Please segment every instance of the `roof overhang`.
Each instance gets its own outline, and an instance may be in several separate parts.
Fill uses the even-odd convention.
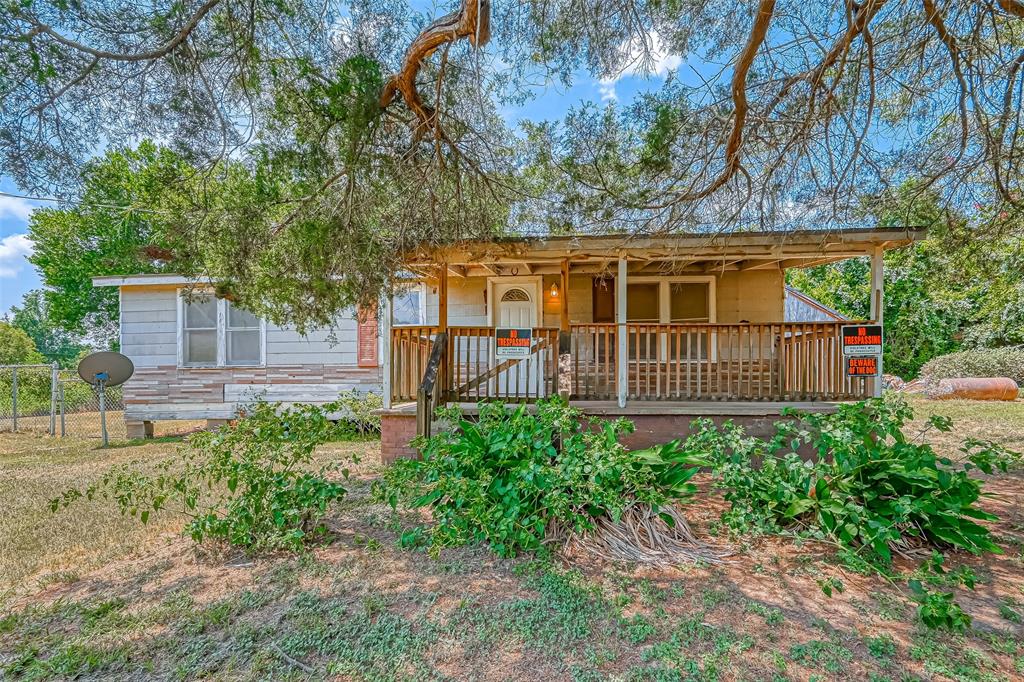
[[[207,286],[212,282],[207,278],[190,278],[173,274],[137,274],[125,276],[100,276],[92,278],[93,287],[122,287],[145,286]]]
[[[566,260],[574,274],[612,272],[619,257],[629,261],[630,272],[666,272],[777,269],[814,266],[850,258],[870,255],[878,249],[884,250],[908,245],[925,237],[927,229],[906,227],[895,229],[805,230],[782,232],[745,232],[643,236],[615,235],[500,239],[468,242],[413,250],[405,259],[407,269],[430,277],[440,263],[446,264],[451,275],[462,276],[514,273],[521,274],[556,274]]]

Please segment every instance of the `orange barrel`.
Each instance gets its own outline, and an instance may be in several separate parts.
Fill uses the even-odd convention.
[[[959,378],[940,379],[928,392],[928,396],[933,399],[955,399],[1015,401],[1018,396],[1019,388],[1015,381],[1009,378],[982,378],[967,377]]]

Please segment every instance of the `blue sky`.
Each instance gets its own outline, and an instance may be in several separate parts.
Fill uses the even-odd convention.
[[[653,44],[653,73],[639,73],[634,70],[628,70],[615,79],[596,79],[584,72],[578,73],[571,87],[552,86],[538,90],[537,96],[520,107],[509,108],[505,112],[506,119],[512,125],[521,120],[556,120],[561,118],[573,107],[587,101],[627,103],[639,93],[660,87],[671,72],[677,69],[685,69],[678,56],[665,53],[655,36]],[[1,193],[23,194],[9,178],[0,176],[0,318],[13,306],[19,304],[27,291],[42,286],[38,273],[28,261],[32,246],[26,235],[30,213],[42,203],[6,196]],[[689,80],[687,73],[679,73],[684,80]]]
[[[5,314],[12,305],[20,303],[24,293],[41,285],[38,274],[26,258],[31,253],[31,245],[26,236],[28,221],[31,212],[38,204],[22,199],[0,195],[0,315]],[[9,178],[0,178],[0,192],[20,194],[19,190]]]

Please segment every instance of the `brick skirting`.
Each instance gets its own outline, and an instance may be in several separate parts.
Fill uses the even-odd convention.
[[[621,439],[628,449],[640,449],[664,443],[676,439],[682,439],[689,435],[691,423],[699,418],[709,419],[719,425],[729,420],[744,428],[747,435],[769,439],[775,434],[774,423],[787,418],[777,414],[745,415],[741,414],[709,415],[705,412],[698,414],[680,414],[675,411],[671,414],[651,414],[647,408],[648,413],[622,415],[634,422],[635,431]],[[384,463],[388,465],[400,457],[416,457],[418,452],[408,444],[416,434],[416,420],[414,412],[401,412],[385,413],[381,415],[381,456]]]

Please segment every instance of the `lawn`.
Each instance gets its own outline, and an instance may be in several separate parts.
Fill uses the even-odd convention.
[[[727,680],[913,680],[918,679],[1009,680],[1024,677],[1024,518],[1017,501],[1024,492],[1024,471],[992,478],[988,487],[999,494],[981,505],[1002,517],[994,527],[1005,553],[982,558],[954,555],[948,562],[972,567],[980,579],[976,591],[957,595],[975,625],[967,635],[929,632],[916,624],[914,605],[900,586],[840,568],[820,546],[776,538],[748,539],[709,538],[737,552],[726,565],[656,569],[589,562],[573,566],[529,560],[500,560],[481,549],[450,550],[435,558],[395,546],[402,519],[369,500],[369,488],[379,466],[375,442],[335,443],[317,453],[321,461],[361,456],[346,501],[329,518],[334,540],[299,557],[252,558],[193,546],[176,535],[180,517],[158,517],[147,526],[117,516],[110,504],[99,500],[53,516],[45,502],[70,485],[96,479],[117,462],[154,461],[174,451],[174,441],[134,443],[103,451],[94,442],[0,435],[0,596],[0,679],[190,679]],[[937,447],[952,455],[961,438],[978,434],[1024,450],[1024,404],[919,403],[916,409],[954,417],[956,432],[931,435]],[[696,530],[709,536],[722,503],[714,497],[686,511]],[[827,599],[818,584],[826,578],[838,579],[844,590]]]

